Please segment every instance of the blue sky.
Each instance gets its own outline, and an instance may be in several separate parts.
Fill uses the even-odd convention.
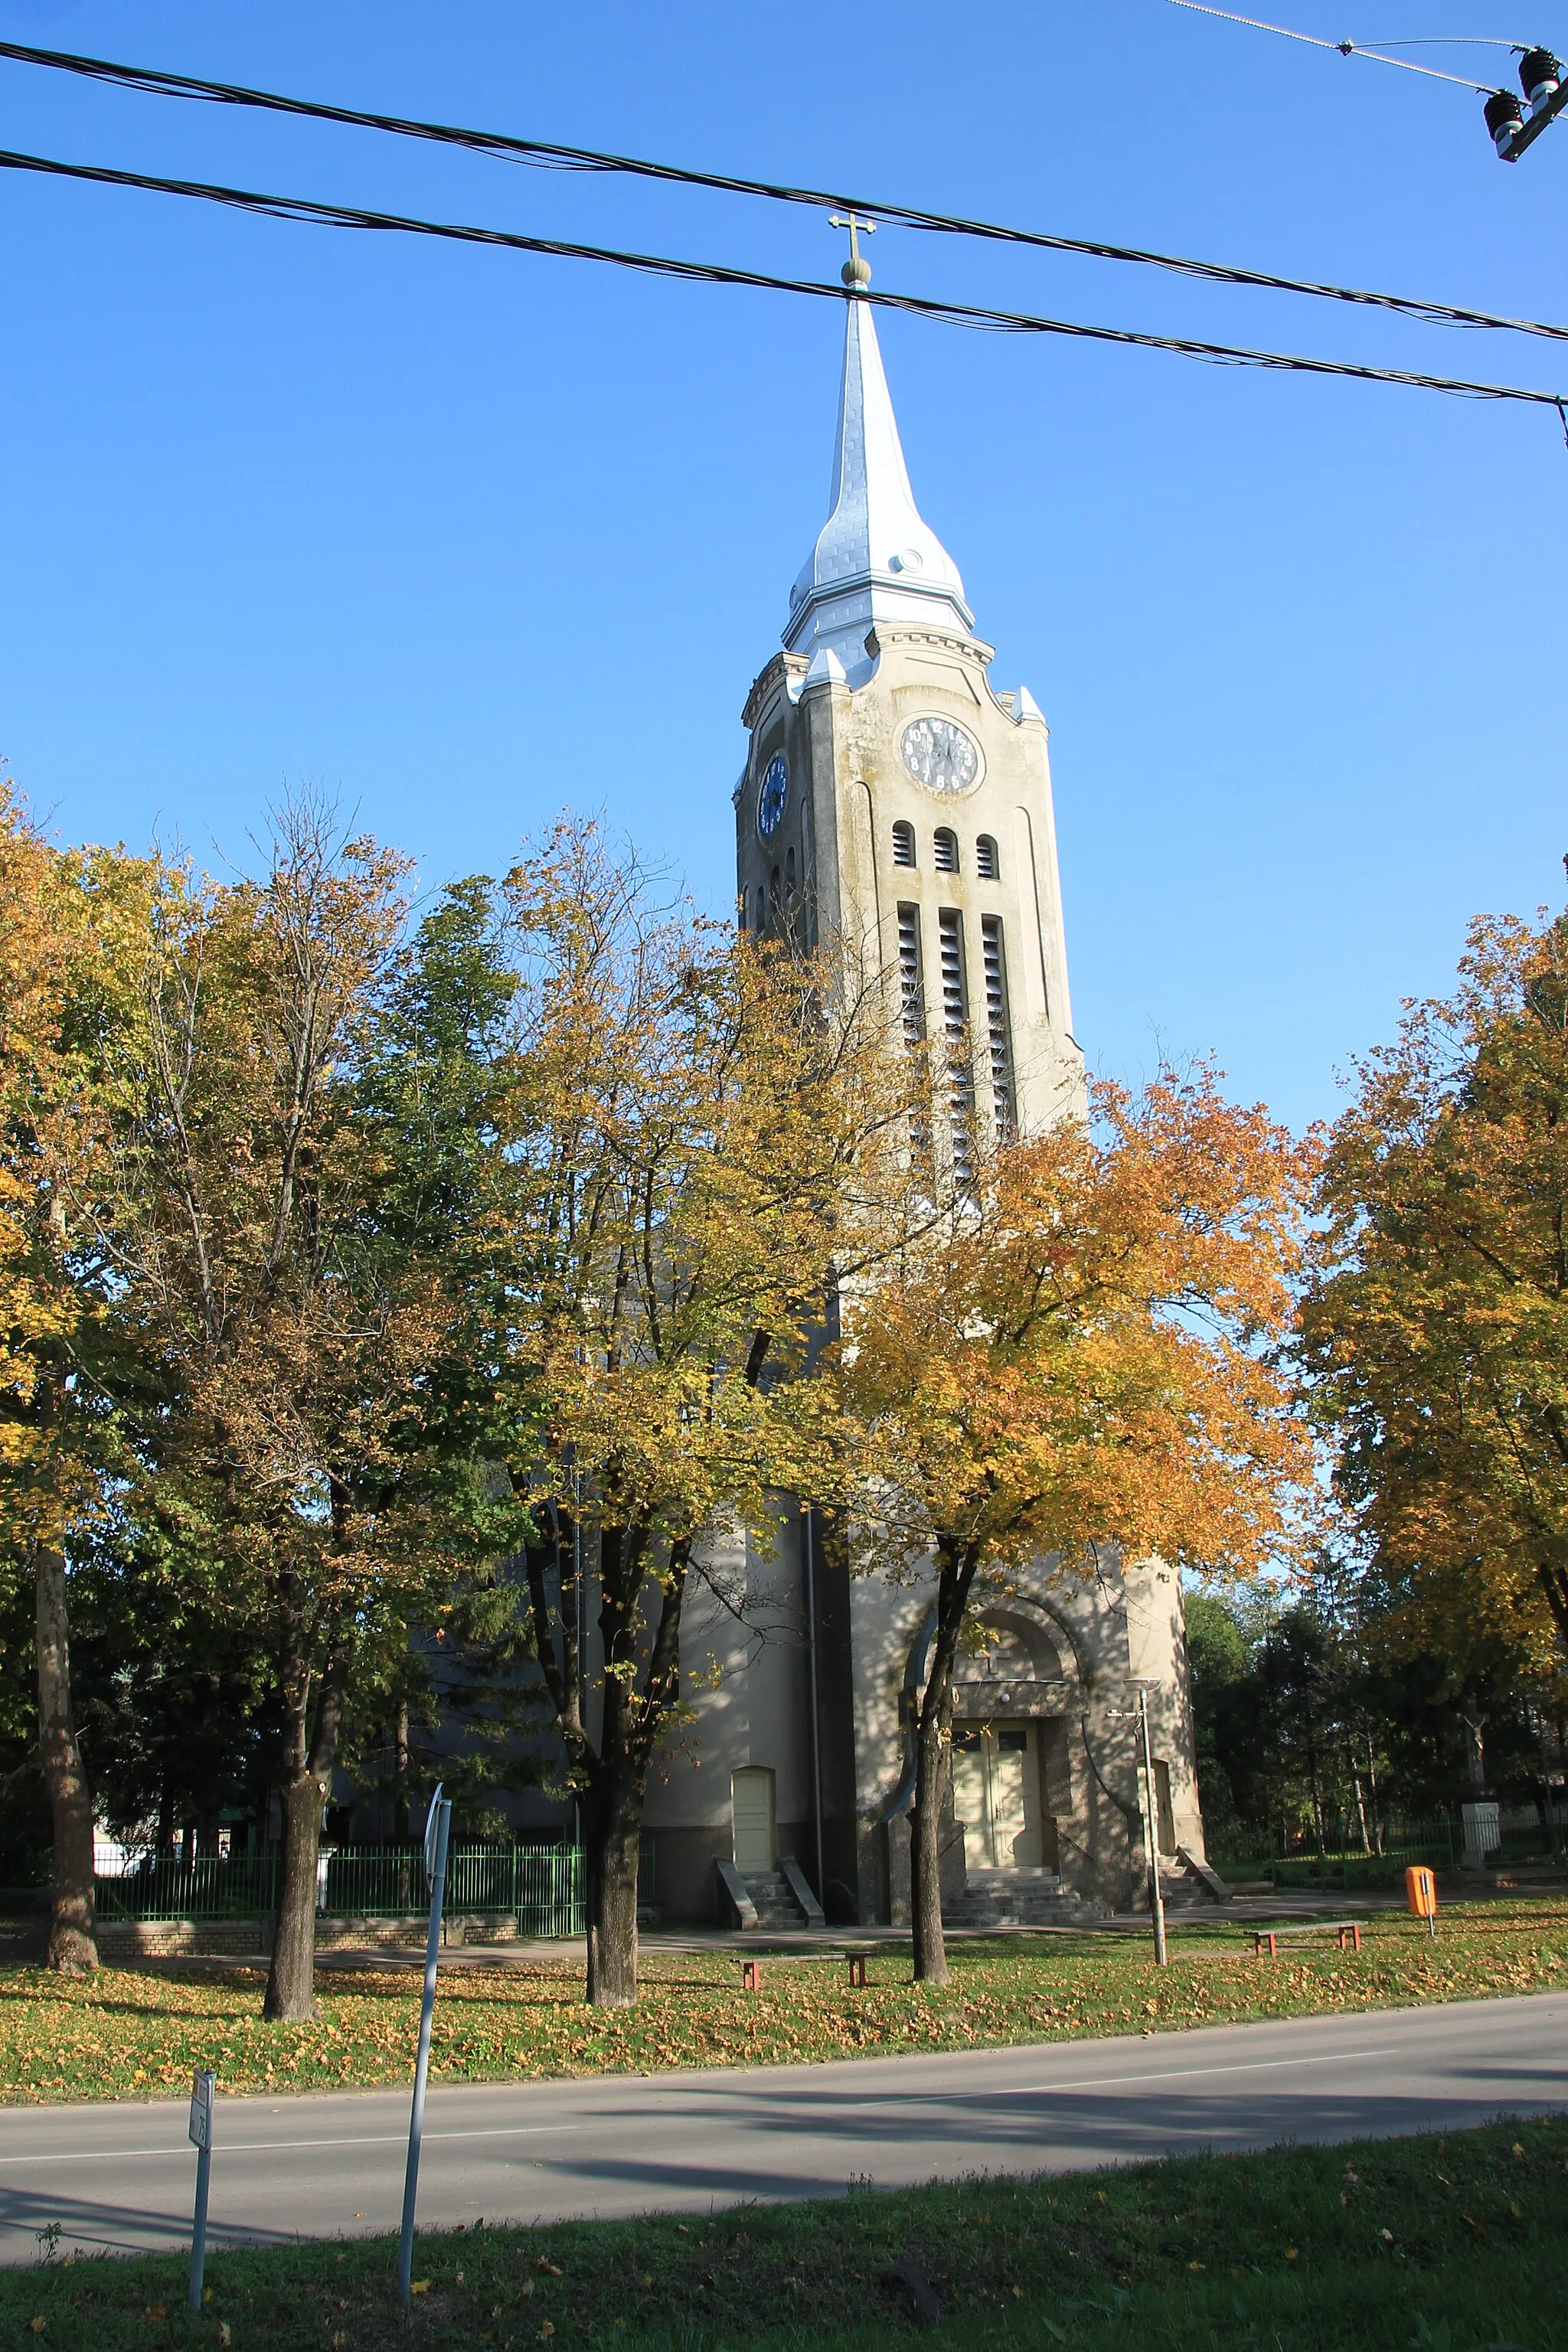
[[[426,881],[500,866],[564,803],[606,811],[713,906],[729,904],[742,698],[779,639],[790,583],[825,513],[840,328],[834,306],[645,280],[598,268],[279,225],[161,198],[1,174],[0,753],[61,837],[168,838],[233,858],[286,782],[315,782],[417,857]],[[1215,1053],[1237,1088],[1299,1125],[1336,1107],[1335,1071],[1393,1027],[1400,997],[1444,986],[1471,913],[1561,901],[1563,550],[1568,458],[1554,415],[883,318],[882,344],[919,501],[959,562],[1000,684],[1027,683],[1050,720],[1077,1029],[1097,1066],[1136,1080],[1159,1054]],[[1156,0],[921,0],[810,16],[695,0],[580,0],[571,10],[485,0],[217,9],[169,0],[0,0],[0,35],[353,103],[792,181],[1551,320],[1568,316],[1562,225],[1568,123],[1504,167],[1466,92],[1217,24]],[[133,97],[0,65],[0,145],[820,277],[837,269],[838,238],[809,213],[474,160],[353,132]],[[1568,390],[1568,348],[1515,336],[1451,332],[1288,298],[883,229],[871,247],[879,284],[1110,323]],[[1289,0],[1289,21],[1328,34],[1563,33],[1436,0],[1356,12]],[[1501,53],[1429,51],[1428,61],[1505,77]]]

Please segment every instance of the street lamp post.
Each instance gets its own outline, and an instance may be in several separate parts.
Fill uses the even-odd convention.
[[[1151,1907],[1156,1964],[1163,1969],[1168,1963],[1164,1911],[1158,1848],[1158,1811],[1148,1717],[1147,1698],[1148,1684],[1138,1683],[1138,1712],[1142,1756],[1146,1847],[1149,1860]],[[1131,1718],[1131,1710],[1110,1710],[1123,1719]]]

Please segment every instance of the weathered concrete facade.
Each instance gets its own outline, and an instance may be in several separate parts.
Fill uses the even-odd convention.
[[[829,518],[795,586],[783,643],[745,698],[748,758],[735,793],[738,890],[746,924],[841,941],[896,992],[908,1035],[948,1038],[975,1116],[1026,1134],[1083,1108],[1083,1062],[1071,1023],[1046,721],[1026,689],[997,692],[952,560],[914,507],[868,307],[850,299]],[[737,1539],[713,1548],[687,1624],[687,1686],[692,1718],[667,1752],[646,1816],[658,1848],[659,1908],[666,1919],[725,1915],[724,1864],[757,1879],[792,1855],[832,1917],[893,1922],[908,1915],[911,1705],[921,1685],[932,1605],[930,1585],[856,1575],[798,1511],[783,1520],[772,1558]],[[943,1890],[956,1917],[1047,1916],[1041,1905],[1125,1907],[1146,1887],[1137,1688],[1147,1688],[1161,1849],[1203,1856],[1179,1579],[1161,1561],[1129,1566],[1105,1549],[1076,1569],[1042,1559],[979,1621],[955,1706],[952,1831],[946,1842]],[[845,274],[852,291],[868,281],[858,259]]]

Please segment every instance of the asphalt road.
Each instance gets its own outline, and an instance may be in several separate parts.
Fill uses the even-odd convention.
[[[887,2187],[973,2172],[1060,2171],[1184,2151],[1405,2134],[1568,2107],[1568,1994],[1090,2042],[816,2065],[437,2089],[428,2101],[419,2205],[421,2224],[544,2220],[839,2193],[856,2178]],[[58,2222],[60,2252],[166,2249],[188,2239],[195,2170],[185,2102],[5,2110],[0,2117],[0,2263],[37,2261],[40,2231]],[[409,2095],[402,2091],[218,2101],[212,2179],[211,2242],[218,2244],[395,2231],[401,2208]]]

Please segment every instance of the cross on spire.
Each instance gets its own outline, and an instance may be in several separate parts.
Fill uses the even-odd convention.
[[[878,225],[875,220],[859,215],[852,209],[843,215],[836,214],[829,215],[829,226],[848,230],[850,258],[840,272],[845,285],[852,289],[863,289],[870,283],[870,266],[862,255],[858,241],[859,233],[874,233]]]

